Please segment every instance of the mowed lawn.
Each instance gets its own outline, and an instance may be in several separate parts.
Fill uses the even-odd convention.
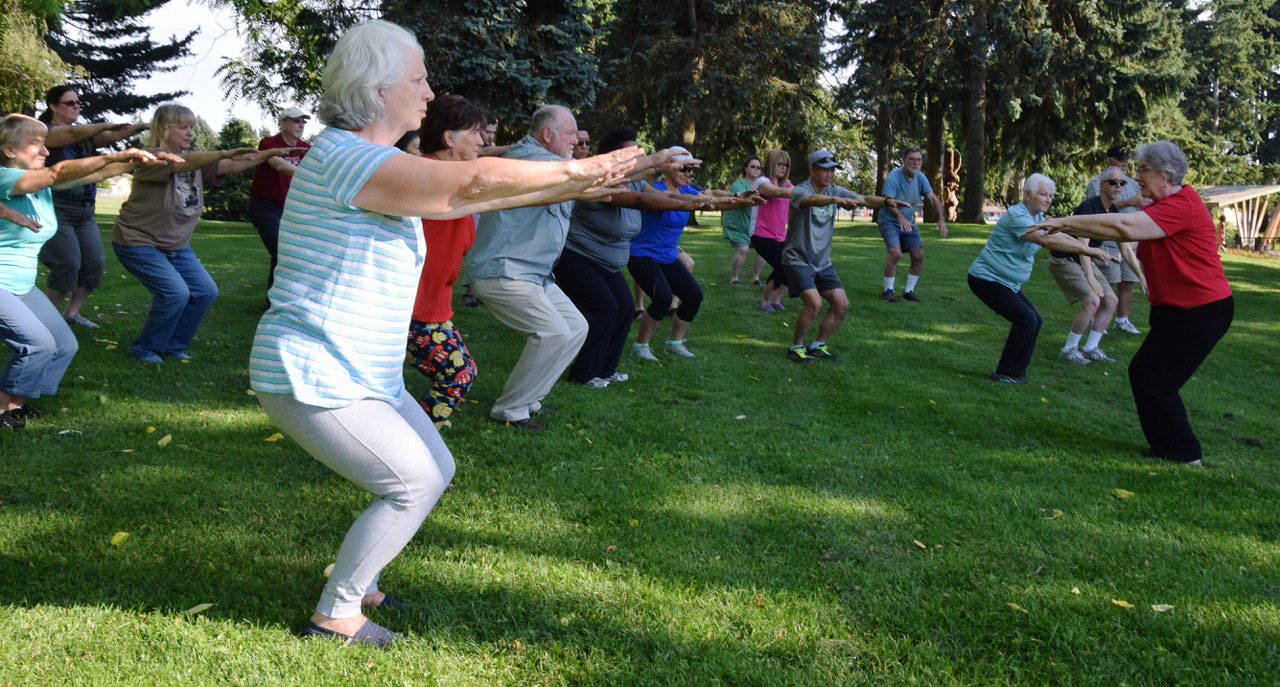
[[[143,365],[127,355],[150,298],[108,251],[107,279],[87,310],[103,329],[79,332],[81,349],[59,394],[37,402],[51,414],[21,432],[0,434],[0,685],[1098,685],[1277,684],[1280,657],[1280,261],[1232,255],[1223,258],[1238,302],[1234,326],[1184,392],[1209,465],[1201,471],[1146,459],[1124,371],[1141,338],[1109,334],[1102,347],[1121,362],[1075,367],[1056,358],[1074,309],[1064,302],[1041,260],[1026,290],[1047,321],[1025,387],[989,382],[1008,326],[967,291],[964,274],[989,228],[957,225],[945,241],[928,227],[921,303],[879,301],[883,245],[869,224],[844,225],[833,252],[853,308],[831,345],[840,359],[802,368],[784,359],[798,302],[785,313],[761,313],[755,286],[727,284],[728,247],[715,230],[689,232],[684,239],[707,297],[687,341],[697,359],[623,360],[632,381],[596,391],[560,382],[546,402],[558,410],[540,436],[503,428],[486,416],[524,342],[482,310],[459,309],[456,319],[481,369],[478,380],[445,436],[459,463],[457,478],[415,540],[384,573],[382,589],[422,604],[418,610],[372,616],[409,640],[384,652],[300,639],[293,634],[310,612],[344,531],[370,498],[281,439],[248,392],[247,354],[264,295],[266,254],[248,224],[204,222],[193,244],[223,290],[184,364]],[[1140,298],[1133,319],[1146,328],[1148,307]],[[418,393],[424,382],[409,370],[408,387]]]

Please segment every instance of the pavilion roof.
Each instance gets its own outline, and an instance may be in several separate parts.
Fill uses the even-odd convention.
[[[1216,185],[1198,189],[1199,194],[1207,204],[1215,204],[1221,206],[1227,206],[1280,192],[1280,185]]]

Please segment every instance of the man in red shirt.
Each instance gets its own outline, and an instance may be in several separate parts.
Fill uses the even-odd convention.
[[[291,107],[281,113],[279,121],[280,133],[261,140],[259,150],[282,148],[300,148],[302,151],[290,155],[270,158],[266,163],[255,168],[250,191],[249,216],[270,256],[270,271],[268,277],[268,289],[272,284],[277,258],[277,247],[280,221],[293,173],[311,145],[302,139],[303,131],[310,116],[297,107]]]

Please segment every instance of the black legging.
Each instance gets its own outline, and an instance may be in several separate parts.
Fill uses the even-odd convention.
[[[1181,308],[1164,305],[1151,305],[1149,317],[1149,333],[1132,359],[1129,368],[1129,377],[1137,411],[1142,429],[1154,456],[1180,462],[1189,462],[1202,458],[1201,446],[1190,424],[1179,391],[1203,362],[1231,324],[1234,312],[1233,297],[1192,308]]]
[[[770,265],[772,271],[765,281],[772,283],[775,289],[786,285],[785,274],[782,265],[782,254],[784,246],[784,242],[759,236],[751,236],[751,247]]]
[[[615,373],[633,318],[634,301],[628,284],[620,270],[608,270],[598,263],[566,248],[553,270],[557,284],[587,320],[589,331],[577,357],[569,369],[569,379],[580,384],[597,377],[605,380]]]
[[[1015,291],[1002,284],[968,275],[968,284],[971,290],[984,304],[1009,321],[1012,325],[1006,340],[996,371],[998,375],[1021,378],[1025,376],[1043,320],[1031,302],[1021,290]]]
[[[661,264],[650,258],[632,256],[628,263],[628,269],[634,281],[650,297],[650,303],[646,311],[655,320],[663,320],[669,312],[674,295],[679,297],[681,301],[676,314],[682,321],[691,322],[699,310],[703,295],[699,285],[692,275],[678,259],[668,264]]]

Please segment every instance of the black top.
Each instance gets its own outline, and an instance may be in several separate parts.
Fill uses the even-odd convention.
[[[96,155],[96,148],[90,138],[67,146],[49,148],[49,154],[46,160],[46,166],[50,167],[57,163],[65,160],[86,158]],[[92,204],[96,197],[96,184],[84,184],[66,189],[54,189],[52,193],[55,205],[60,204],[77,205]]]
[[[1071,214],[1076,215],[1082,215],[1116,213],[1119,210],[1113,205],[1109,208],[1105,207],[1102,202],[1100,196],[1093,196],[1080,203]],[[1075,253],[1051,250],[1051,256],[1061,258],[1069,258],[1078,263],[1079,261],[1079,255]],[[1088,245],[1091,247],[1100,247],[1104,241],[1096,239],[1090,239]]]

